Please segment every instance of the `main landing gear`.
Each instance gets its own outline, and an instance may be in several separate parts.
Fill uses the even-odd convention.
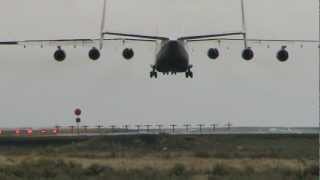
[[[152,70],[153,69],[150,73],[150,78],[157,78],[157,74],[155,66],[152,66]]]
[[[154,66],[150,66],[152,67],[152,71],[150,73],[150,78],[154,78],[157,79],[158,75],[157,70],[156,72],[156,67]],[[193,78],[193,72],[191,70],[192,66],[189,66],[186,72],[185,73],[186,78]],[[163,72],[163,75],[169,75],[170,73],[170,72]],[[171,75],[175,75],[178,73],[176,72],[172,72],[171,71]]]
[[[193,78],[193,72],[191,70],[192,66],[193,65],[189,66],[187,71],[185,73],[186,78]]]
[[[187,71],[185,74],[186,78],[193,78],[193,72],[191,71]]]

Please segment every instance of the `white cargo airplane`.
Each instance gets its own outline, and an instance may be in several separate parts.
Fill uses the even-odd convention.
[[[286,43],[290,42],[311,43],[319,43],[319,41],[313,40],[282,40],[260,39],[247,39],[246,19],[245,16],[244,0],[241,0],[242,26],[242,30],[233,32],[212,34],[192,36],[180,37],[176,39],[171,39],[167,37],[144,35],[124,33],[104,31],[105,27],[106,9],[107,0],[104,0],[100,35],[100,39],[71,39],[49,40],[36,40],[14,41],[0,42],[0,45],[21,45],[26,46],[31,43],[34,44],[38,44],[42,47],[48,44],[53,44],[57,46],[57,49],[54,54],[54,59],[60,62],[64,61],[66,57],[66,53],[62,48],[62,46],[68,46],[87,45],[92,46],[88,54],[91,60],[96,60],[100,58],[100,51],[103,47],[104,41],[145,41],[160,44],[159,50],[156,52],[155,62],[151,67],[150,78],[157,78],[157,72],[160,72],[164,74],[168,74],[185,73],[186,78],[193,78],[192,66],[189,60],[189,54],[186,48],[187,44],[196,41],[214,41],[218,42],[227,41],[243,41],[244,49],[242,52],[242,58],[248,61],[254,59],[254,52],[248,44],[250,42],[281,42]],[[283,45],[276,55],[277,59],[282,62],[289,60],[289,53],[286,49],[286,45]],[[134,50],[130,48],[125,48],[122,53],[123,57],[127,60],[132,59],[134,55]],[[211,59],[215,59],[219,57],[219,52],[218,48],[210,48],[207,53],[208,57]],[[226,38],[224,37],[240,35],[242,37],[237,39],[233,38]],[[105,38],[106,35],[122,37],[124,38]],[[95,45],[99,44],[99,48],[95,47]]]

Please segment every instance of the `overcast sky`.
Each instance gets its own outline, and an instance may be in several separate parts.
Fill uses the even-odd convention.
[[[275,58],[275,53],[284,44],[279,43],[266,44],[250,44],[256,52],[255,61],[245,62],[240,58],[242,43],[223,43],[219,46],[215,43],[195,43],[189,46],[191,61],[194,66],[194,80],[185,79],[183,74],[176,76],[162,76],[157,80],[149,79],[150,65],[154,63],[154,45],[149,43],[128,43],[124,45],[114,42],[105,44],[100,61],[93,62],[88,59],[87,54],[90,47],[71,48],[65,47],[68,56],[66,61],[62,63],[55,62],[52,57],[55,47],[46,47],[42,49],[35,47],[26,48],[18,47],[0,47],[0,118],[2,127],[35,127],[74,124],[73,110],[77,107],[84,109],[83,124],[94,125],[148,124],[219,123],[223,126],[228,120],[236,126],[318,126],[318,50],[316,44],[288,44],[288,49],[291,53],[291,60],[285,63],[279,63]],[[240,0],[109,0],[106,30],[176,37],[183,35],[197,35],[230,31],[239,31],[241,27]],[[1,0],[0,13],[0,40],[49,39],[74,38],[97,38],[99,33],[102,5],[102,0],[30,0],[26,1],[16,0]],[[252,38],[302,39],[318,40],[318,0],[246,0],[246,10],[248,25],[248,35]],[[209,47],[220,47],[221,57],[215,61],[210,60],[205,56]],[[121,56],[121,50],[126,47],[133,47],[136,54],[132,61],[125,61]]]

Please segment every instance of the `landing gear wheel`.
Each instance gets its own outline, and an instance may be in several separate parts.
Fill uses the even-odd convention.
[[[152,77],[157,78],[157,72],[153,71],[151,72],[150,73],[150,78],[154,78]]]
[[[150,78],[154,78],[152,77],[157,78],[157,74],[155,65],[151,65],[152,71],[150,73]]]
[[[186,78],[190,78],[188,77],[193,78],[193,72],[189,71],[188,71],[186,73],[185,72]]]

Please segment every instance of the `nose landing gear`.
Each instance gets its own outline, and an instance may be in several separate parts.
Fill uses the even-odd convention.
[[[153,71],[151,71],[150,74],[150,78],[157,78],[157,72]]]

